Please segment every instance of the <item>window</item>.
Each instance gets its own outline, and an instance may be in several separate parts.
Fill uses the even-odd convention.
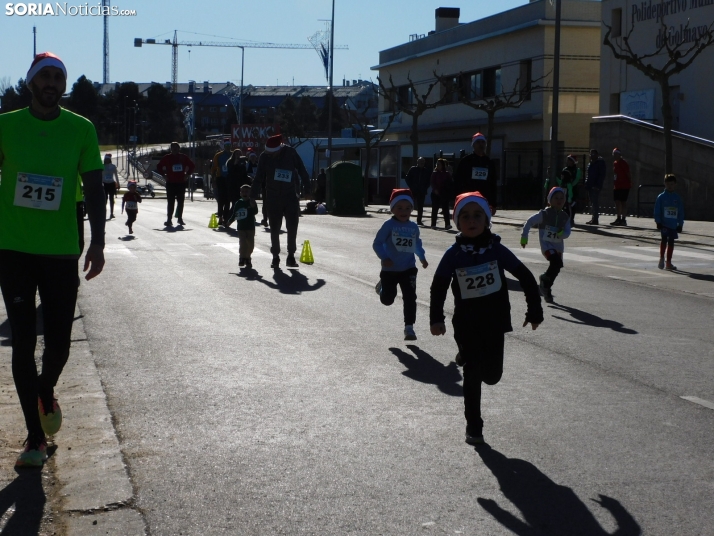
[[[483,71],[483,97],[493,97],[499,95],[501,92],[501,67],[493,67]]]
[[[216,112],[216,107],[210,107],[210,110],[208,111],[212,112]]]
[[[611,25],[612,29],[611,33],[611,37],[615,38],[617,37],[621,37],[622,33],[622,8],[612,9],[611,16]]]
[[[228,107],[224,106],[220,108],[219,112],[222,113],[227,113],[227,108]]]
[[[483,97],[483,74],[480,70],[479,72],[471,73],[466,80],[468,85],[467,88],[470,101],[471,100],[479,99]]]
[[[461,96],[460,91],[459,77],[450,77],[440,85],[440,99],[444,100],[445,103],[454,103],[459,102]]]
[[[521,96],[526,100],[531,100],[532,82],[532,60],[528,59],[520,62],[519,89]]]
[[[398,89],[398,101],[402,106],[407,105],[412,105],[414,101],[412,87],[410,86],[403,86]]]

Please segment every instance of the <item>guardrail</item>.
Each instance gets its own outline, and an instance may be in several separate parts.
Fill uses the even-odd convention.
[[[636,217],[641,217],[641,213],[640,206],[643,205],[651,205],[654,207],[656,201],[641,201],[641,192],[643,188],[647,189],[656,188],[662,190],[662,184],[647,184],[645,185],[639,185],[637,190],[637,194]]]

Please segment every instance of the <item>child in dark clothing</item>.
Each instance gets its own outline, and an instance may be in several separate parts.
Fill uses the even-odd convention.
[[[512,331],[509,299],[504,269],[516,277],[524,291],[527,305],[524,327],[530,323],[534,331],[544,319],[537,284],[533,275],[509,249],[502,245],[500,237],[490,232],[491,211],[487,201],[478,191],[458,195],[454,208],[453,218],[459,233],[454,244],[446,251],[436,271],[431,288],[430,315],[431,333],[436,336],[446,334],[444,304],[450,285],[455,301],[453,320],[454,336],[463,365],[463,383],[466,424],[466,443],[473,445],[484,444],[482,432],[483,424],[480,407],[482,382],[492,386],[502,379],[505,333]]]
[[[375,288],[380,297],[381,303],[388,306],[392,304],[397,294],[397,287],[401,287],[404,308],[405,340],[417,340],[413,325],[416,319],[416,279],[418,270],[415,261],[415,255],[419,258],[423,268],[428,266],[419,233],[419,227],[409,219],[414,206],[413,197],[409,189],[394,189],[390,198],[390,207],[393,217],[385,222],[378,232],[373,242],[373,249],[381,261],[382,268],[379,281]]]
[[[129,233],[133,235],[133,223],[136,221],[138,212],[138,203],[142,202],[141,196],[137,191],[137,183],[134,181],[128,181],[128,187],[129,191],[122,197],[122,214],[126,208],[127,217],[127,221],[125,224],[129,229]]]
[[[258,212],[256,201],[250,198],[251,186],[245,183],[240,189],[240,198],[235,202],[233,214],[227,223],[227,227],[231,225],[233,221],[237,221],[237,229],[239,241],[239,266],[248,268],[252,268],[252,262],[251,257],[254,249],[255,233],[255,216]]]

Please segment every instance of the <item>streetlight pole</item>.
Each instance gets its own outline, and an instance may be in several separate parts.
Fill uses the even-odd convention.
[[[560,62],[561,20],[561,10],[562,0],[554,0],[555,4],[555,28],[554,51],[553,84],[552,107],[551,143],[550,166],[550,179],[552,179],[550,184],[554,183],[557,176],[558,144],[559,90]]]
[[[243,107],[243,101],[244,73],[244,47],[240,47],[241,49],[241,74],[239,100],[238,120],[239,130],[239,148],[243,149],[242,148],[242,129]]]
[[[329,107],[328,112],[328,169],[331,169],[332,159],[332,134],[333,108],[332,104],[333,96],[333,92],[334,42],[334,26],[335,0],[332,0],[332,11],[330,32],[329,61],[329,84],[327,106]]]

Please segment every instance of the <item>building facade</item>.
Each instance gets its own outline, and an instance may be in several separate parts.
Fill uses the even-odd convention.
[[[530,180],[528,188],[540,189],[550,149],[550,139],[555,9],[548,0],[538,0],[517,8],[469,23],[460,24],[458,8],[438,8],[435,13],[435,29],[424,36],[412,35],[409,42],[380,52],[378,65],[373,67],[388,90],[392,90],[391,78],[400,102],[413,102],[408,87],[410,78],[421,95],[438,77],[459,86],[473,103],[499,95],[533,90],[520,107],[501,110],[494,117],[495,124],[490,156],[499,162],[501,182],[505,189],[509,181]],[[563,0],[562,5],[559,117],[559,149],[561,153],[586,152],[589,144],[589,123],[599,110],[601,7],[599,1],[579,0]],[[461,150],[470,151],[470,139],[474,132],[486,130],[487,115],[452,98],[449,102],[427,111],[419,119],[419,154],[428,158],[437,152],[457,153]],[[401,146],[401,176],[412,162],[412,148],[409,140],[412,118],[401,112],[394,117],[388,139],[399,141]],[[380,101],[380,127],[386,126],[393,110],[389,100],[382,97]],[[439,82],[427,100],[432,103],[443,98],[449,90]]]
[[[697,36],[702,34],[714,21],[714,3],[710,0],[669,0],[660,2],[649,0],[603,0],[602,5],[603,39],[608,26],[612,27],[611,40],[617,45],[622,45],[622,38],[629,35],[628,41],[632,51],[641,56],[655,54],[649,61],[654,67],[662,67],[669,57],[664,45],[665,33],[671,47],[678,47],[684,52],[692,46]],[[635,68],[615,58],[610,48],[603,44],[601,50],[600,115],[623,114],[662,125],[662,93],[660,85]],[[714,45],[699,55],[689,67],[671,78],[669,83],[673,120],[673,130],[714,141],[714,129],[712,95],[712,85],[707,74],[714,66]]]

